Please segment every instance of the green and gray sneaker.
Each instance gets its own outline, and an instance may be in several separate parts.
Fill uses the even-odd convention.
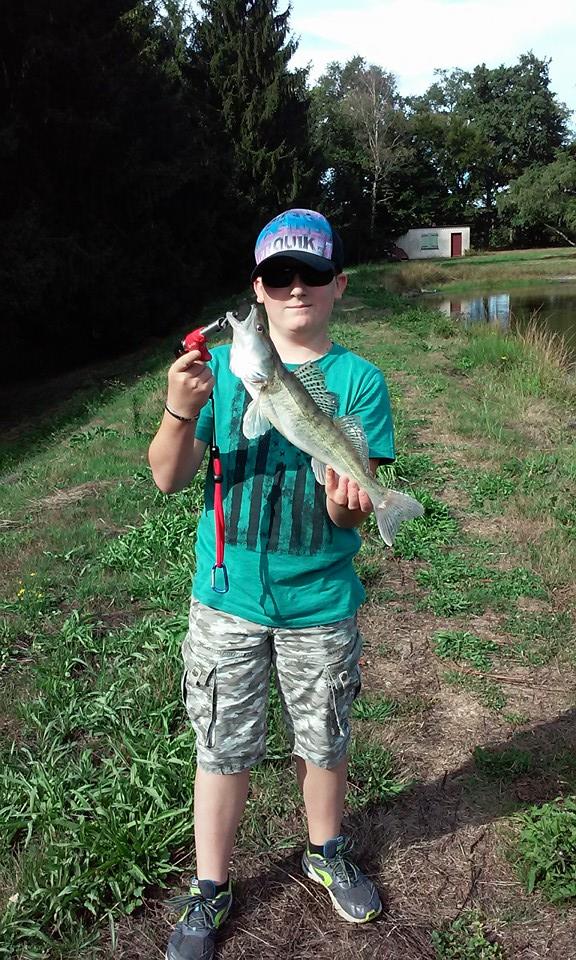
[[[380,914],[382,906],[377,890],[371,880],[362,873],[358,867],[347,855],[351,851],[353,844],[349,837],[339,836],[326,842],[323,848],[323,854],[311,853],[307,847],[302,858],[302,868],[305,875],[325,887],[339,915],[349,922],[364,923],[372,920]]]
[[[185,909],[176,925],[167,945],[166,960],[211,960],[214,956],[216,933],[228,916],[233,900],[230,879],[226,890],[217,894],[214,882],[210,880],[198,880],[193,877],[189,895],[173,898],[166,903],[177,909]]]

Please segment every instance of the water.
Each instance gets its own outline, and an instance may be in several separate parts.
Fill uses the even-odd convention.
[[[522,329],[532,317],[536,316],[539,324],[564,336],[572,351],[576,354],[576,280],[562,282],[556,281],[523,288],[516,288],[509,292],[475,291],[460,295],[440,293],[423,295],[419,302],[435,306],[449,316],[464,316],[471,322],[487,322],[504,330]]]

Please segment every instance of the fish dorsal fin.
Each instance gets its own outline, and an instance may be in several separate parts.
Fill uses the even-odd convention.
[[[336,395],[327,390],[325,378],[324,374],[313,361],[309,361],[292,372],[309,394],[320,409],[329,417],[334,418],[337,410],[337,399]]]
[[[266,433],[271,427],[270,421],[262,413],[259,396],[250,402],[245,412],[243,420],[243,432],[246,439],[254,439]]]
[[[355,415],[348,415],[336,419],[335,423],[350,440],[359,454],[365,469],[369,471],[369,448],[368,443],[361,420]]]

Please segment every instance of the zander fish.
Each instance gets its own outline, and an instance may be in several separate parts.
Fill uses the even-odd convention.
[[[337,397],[326,390],[323,372],[312,362],[305,363],[293,373],[286,369],[261,319],[257,308],[253,307],[246,319],[241,321],[230,312],[226,316],[233,330],[233,339],[230,357],[230,370],[241,379],[252,399],[243,419],[243,433],[248,440],[264,435],[272,425],[291,443],[311,457],[311,466],[317,481],[324,485],[327,465],[331,466],[339,475],[348,477],[367,493],[373,505],[379,531],[385,543],[391,546],[401,522],[424,515],[421,503],[408,495],[385,488],[372,475],[369,468],[368,444],[359,418],[352,416],[335,418]]]

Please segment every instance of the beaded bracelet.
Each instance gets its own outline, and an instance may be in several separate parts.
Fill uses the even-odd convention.
[[[185,422],[190,422],[197,421],[199,417],[199,414],[193,417],[185,417],[178,414],[169,408],[168,403],[164,403],[164,408],[171,416],[180,421]]]

